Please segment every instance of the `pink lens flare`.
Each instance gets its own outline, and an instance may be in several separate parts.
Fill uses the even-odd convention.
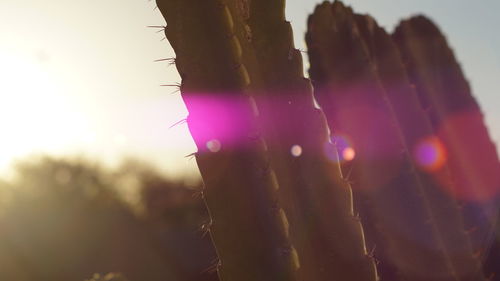
[[[352,145],[350,138],[343,134],[336,134],[331,137],[331,141],[336,148],[335,155],[333,154],[334,152],[329,149],[325,149],[325,153],[330,160],[336,162],[341,162],[352,161],[355,156],[355,151]]]
[[[418,166],[422,169],[428,172],[434,172],[439,170],[445,165],[447,157],[446,148],[438,137],[434,136],[428,136],[419,141],[414,150],[414,158]]]
[[[299,145],[293,145],[291,149],[291,154],[295,157],[299,157],[301,156],[303,151],[302,152],[302,147]]]
[[[223,147],[228,148],[243,145],[250,137],[249,132],[255,131],[252,127],[252,118],[256,117],[248,97],[241,95],[203,94],[195,95],[192,94],[184,98],[189,114],[187,121],[191,134],[197,145],[200,151],[218,152]]]
[[[352,147],[348,147],[344,149],[341,154],[344,160],[348,161],[352,161],[355,157],[355,151]]]
[[[215,139],[208,141],[206,144],[207,149],[211,152],[215,153],[220,151],[222,146],[220,142],[216,139]]]

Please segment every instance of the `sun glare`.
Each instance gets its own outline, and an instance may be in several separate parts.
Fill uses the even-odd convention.
[[[82,131],[83,121],[71,108],[61,89],[61,85],[57,84],[54,76],[42,65],[33,60],[0,50],[0,75],[1,79],[0,88],[0,168],[5,168],[13,158],[36,152],[47,151],[57,152],[59,148],[71,142],[78,137],[78,132]]]

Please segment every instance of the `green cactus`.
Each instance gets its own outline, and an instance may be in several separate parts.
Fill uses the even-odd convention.
[[[418,167],[413,154],[414,148],[427,138],[435,135],[428,117],[421,107],[417,95],[408,79],[397,48],[389,35],[368,16],[355,15],[350,9],[337,2],[332,4],[324,2],[309,19],[309,32],[307,36],[311,63],[310,75],[315,83],[315,94],[324,109],[333,130],[350,136],[353,140],[357,158],[345,165],[344,169],[352,169],[355,190],[360,198],[359,209],[367,224],[374,225],[367,228],[368,236],[373,239],[372,243],[386,245],[377,255],[381,260],[381,276],[391,280],[397,274],[407,280],[484,280],[478,261],[473,255],[469,238],[464,231],[463,221],[454,198],[443,190],[435,178],[451,181],[446,167],[432,173]]]

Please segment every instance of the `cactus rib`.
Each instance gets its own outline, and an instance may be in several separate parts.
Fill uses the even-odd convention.
[[[196,1],[192,0],[158,0],[157,4],[168,24],[165,33],[176,53],[176,65],[182,78],[181,92],[189,112],[188,125],[198,148],[196,159],[205,184],[204,197],[212,219],[210,233],[215,244],[220,261],[218,267],[220,279],[224,281],[239,280],[279,280],[286,281],[295,280],[295,266],[293,257],[289,254],[292,250],[288,237],[286,218],[276,207],[278,185],[269,166],[265,143],[260,138],[252,139],[248,135],[258,135],[258,128],[250,100],[245,90],[250,82],[234,35],[233,16],[223,1],[215,0]],[[211,142],[218,145],[210,148]],[[232,130],[227,132],[229,126]]]
[[[384,241],[388,248],[380,253],[382,268],[389,263],[388,270],[384,274],[398,275],[408,280],[479,280],[483,278],[468,246],[468,238],[463,233],[463,229],[455,201],[434,184],[433,179],[416,167],[411,154],[414,145],[420,138],[432,133],[428,120],[419,107],[418,101],[409,84],[399,61],[399,54],[386,33],[369,17],[354,15],[351,9],[338,2],[331,4],[324,2],[310,18],[307,39],[310,51],[311,67],[310,73],[315,85],[315,93],[326,113],[332,128],[338,132],[345,133],[352,137],[357,158],[345,166],[355,174],[357,194],[362,200],[357,201],[363,217],[367,221],[366,212],[372,212],[369,219],[375,219],[374,225],[368,228],[373,242]],[[449,245],[462,247],[457,250]],[[373,127],[371,132],[367,125]]]

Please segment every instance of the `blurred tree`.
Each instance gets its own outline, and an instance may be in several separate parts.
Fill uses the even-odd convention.
[[[89,161],[56,159],[47,157],[42,157],[35,160],[21,162],[15,167],[17,175],[8,190],[12,191],[11,199],[5,204],[0,200],[3,206],[0,218],[0,280],[23,281],[41,281],[48,280],[81,281],[96,272],[121,272],[131,281],[177,280],[182,281],[207,280],[202,270],[209,267],[211,259],[215,256],[210,242],[197,231],[206,214],[200,199],[193,196],[194,191],[186,188],[182,183],[171,182],[146,166],[138,166],[112,173]],[[120,186],[125,176],[137,183],[139,202],[145,211],[139,217],[122,199]]]

